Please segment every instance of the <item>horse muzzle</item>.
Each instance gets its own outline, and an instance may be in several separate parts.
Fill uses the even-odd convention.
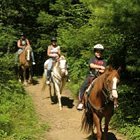
[[[118,94],[116,89],[112,89],[112,91],[110,95],[110,100],[113,100],[118,98]]]

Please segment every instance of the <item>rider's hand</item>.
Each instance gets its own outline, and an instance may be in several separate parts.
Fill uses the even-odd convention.
[[[105,70],[105,67],[104,66],[100,66],[99,70],[100,69],[101,70]]]
[[[99,73],[104,73],[104,70],[103,69],[99,69]]]
[[[56,58],[59,58],[58,54],[54,54],[55,59]]]
[[[52,54],[49,56],[56,58],[58,57],[58,54]]]

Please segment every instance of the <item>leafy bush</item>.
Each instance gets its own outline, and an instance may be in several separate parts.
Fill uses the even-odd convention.
[[[4,56],[0,58],[1,63],[0,64],[0,72],[1,76],[0,81],[0,139],[3,140],[32,140],[39,139],[41,132],[42,132],[48,128],[48,125],[44,124],[39,124],[37,116],[35,115],[36,113],[33,107],[33,105],[32,101],[30,97],[25,91],[22,85],[16,81],[16,80],[13,67],[13,59],[8,59],[13,57],[10,55],[4,55]]]
[[[117,130],[122,133],[126,135],[132,140],[139,140],[140,136],[140,115],[139,108],[140,104],[139,87],[137,83],[135,81],[132,85],[132,80],[130,84],[128,81],[124,81],[119,88],[119,108],[115,113],[113,117],[112,123],[111,124],[114,128],[118,128]],[[131,83],[131,87],[130,85]]]

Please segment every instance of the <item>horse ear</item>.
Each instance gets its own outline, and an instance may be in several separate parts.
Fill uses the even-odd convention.
[[[60,59],[65,59],[64,55],[62,55],[61,54]]]
[[[117,70],[120,75],[121,69],[122,71],[121,65]]]
[[[112,71],[113,69],[112,65],[109,65],[105,68],[109,71]]]

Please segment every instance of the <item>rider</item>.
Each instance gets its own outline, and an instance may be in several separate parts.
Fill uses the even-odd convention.
[[[17,42],[17,47],[19,48],[16,54],[15,62],[16,61],[15,63],[17,64],[18,60],[18,56],[22,53],[26,46],[27,47],[31,47],[30,44],[29,40],[27,39],[24,33],[21,33],[21,37]],[[36,63],[35,64],[34,54],[32,50],[31,54],[32,60],[32,64],[35,65]]]
[[[77,107],[78,110],[82,110],[83,108],[83,104],[82,102],[83,96],[85,92],[89,85],[89,81],[95,79],[96,77],[104,72],[106,66],[106,62],[103,57],[104,46],[100,44],[96,44],[93,48],[93,49],[95,56],[90,59],[89,64],[89,68],[90,70],[88,75],[84,81],[80,89],[79,94],[79,103]]]
[[[48,47],[47,52],[47,56],[50,58],[45,62],[44,66],[45,68],[46,64],[48,64],[47,71],[47,79],[46,84],[50,84],[51,71],[53,63],[53,61],[58,59],[59,58],[61,53],[60,48],[61,47],[57,45],[57,39],[54,37],[51,38],[51,43]]]

